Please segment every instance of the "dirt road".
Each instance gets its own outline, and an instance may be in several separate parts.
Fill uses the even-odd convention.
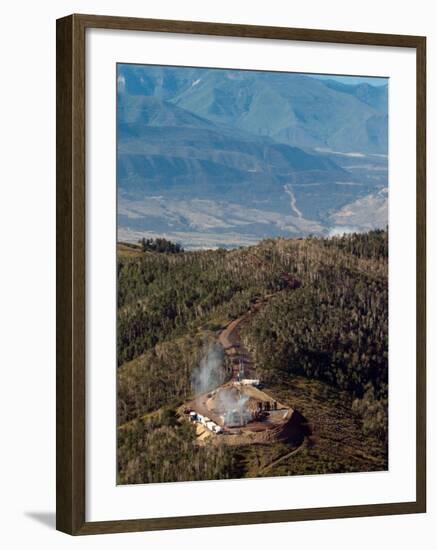
[[[256,370],[251,355],[245,347],[241,340],[240,330],[244,324],[248,322],[250,318],[255,312],[250,311],[231,322],[219,335],[218,340],[222,346],[226,355],[229,359],[232,369],[232,380],[237,380],[239,375],[242,378],[256,378]]]
[[[255,364],[249,352],[242,343],[240,331],[244,324],[248,322],[272,297],[282,292],[297,288],[301,285],[300,281],[296,279],[288,273],[284,272],[279,276],[285,284],[285,288],[256,300],[245,314],[229,323],[227,327],[220,333],[218,339],[231,363],[232,367],[232,380],[237,380],[237,377],[254,379],[258,378]],[[259,266],[267,265],[267,263],[251,253],[250,260],[254,265]]]

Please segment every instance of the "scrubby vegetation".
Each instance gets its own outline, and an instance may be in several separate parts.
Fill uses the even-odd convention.
[[[118,360],[120,364],[130,360],[150,349],[160,342],[186,334],[187,329],[193,328],[219,314],[223,316],[236,316],[247,308],[255,297],[277,289],[280,282],[273,267],[265,270],[254,270],[248,259],[248,252],[218,250],[174,255],[170,254],[144,254],[143,257],[119,261],[118,268]]]
[[[130,425],[118,430],[118,484],[150,483],[218,479],[228,479],[236,476],[239,472],[237,463],[231,450],[226,447],[218,448],[212,445],[196,446],[192,444],[195,435],[193,426],[185,423],[181,425],[177,420],[172,409],[165,409],[150,418],[137,420]]]
[[[321,473],[385,468],[387,463],[388,325],[388,238],[386,230],[325,239],[269,239],[253,247],[229,251],[213,250],[195,252],[153,251],[146,247],[138,251],[118,254],[118,409],[119,437],[118,454],[120,483],[221,478],[249,475],[281,475],[285,473]],[[256,300],[265,298],[264,306],[245,324],[241,337],[255,359],[261,379],[278,392],[289,391],[284,397],[294,406],[291,382],[299,379],[299,411],[304,403],[313,403],[306,415],[311,421],[325,394],[330,396],[323,405],[334,419],[332,408],[341,409],[344,421],[339,421],[348,437],[348,447],[336,444],[336,453],[330,454],[327,445],[308,446],[293,462],[289,461],[264,474],[262,465],[268,455],[283,452],[279,447],[262,450],[227,449],[193,446],[189,427],[177,423],[170,413],[191,395],[191,376],[199,362],[205,342],[213,341],[226,323],[247,311]],[[324,440],[330,439],[323,423]],[[351,454],[348,448],[359,449]]]
[[[342,390],[346,390],[361,398],[368,384],[372,386],[378,398],[387,396],[387,283],[382,279],[371,277],[364,273],[344,269],[338,272],[326,272],[311,285],[304,286],[293,292],[282,294],[270,302],[255,318],[244,334],[248,345],[253,351],[261,371],[261,377],[268,382],[278,382],[286,380],[295,375],[303,375],[309,378],[322,380]]]
[[[191,383],[193,367],[199,364],[206,347],[213,337],[210,332],[205,331],[203,334],[189,335],[172,341],[159,344],[141,356],[121,367],[118,372],[118,421],[120,425],[140,417],[145,414],[171,404],[177,406],[191,395]]]

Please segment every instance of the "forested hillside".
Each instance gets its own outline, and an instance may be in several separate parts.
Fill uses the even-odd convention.
[[[387,467],[388,320],[388,232],[378,231],[332,238],[270,239],[248,248],[191,252],[156,252],[148,246],[118,245],[118,418],[119,428],[118,455],[120,483],[239,477],[247,475],[264,475],[262,465],[272,453],[282,453],[279,445],[268,450],[200,448],[189,443],[193,437],[176,419],[174,410],[192,395],[191,381],[206,346],[214,341],[228,322],[240,316],[261,298],[264,304],[244,327],[241,337],[255,359],[257,371],[263,382],[278,392],[316,423],[315,430],[319,432],[319,443],[310,445],[297,461],[268,470],[269,475],[383,469]],[[327,421],[337,424],[349,446],[339,445]],[[317,411],[328,411],[319,419]],[[331,456],[325,449],[336,449]]]

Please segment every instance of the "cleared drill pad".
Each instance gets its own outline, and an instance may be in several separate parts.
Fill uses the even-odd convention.
[[[216,444],[243,445],[256,443],[265,444],[280,440],[300,445],[307,431],[306,419],[298,412],[280,402],[266,392],[250,385],[245,385],[234,382],[228,382],[215,390],[198,396],[190,402],[185,404],[181,409],[182,416],[189,419],[192,412],[197,414],[196,429],[198,437],[198,442],[202,442],[207,438]],[[217,433],[207,427],[210,422],[220,427],[221,431]]]

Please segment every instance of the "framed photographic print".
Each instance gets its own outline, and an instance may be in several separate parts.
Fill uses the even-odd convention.
[[[426,67],[425,37],[82,15],[72,15],[57,21],[57,529],[73,535],[425,512],[426,506],[425,265]]]

